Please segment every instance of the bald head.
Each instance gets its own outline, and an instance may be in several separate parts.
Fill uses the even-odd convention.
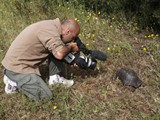
[[[67,19],[62,22],[62,26],[68,26],[71,32],[76,34],[76,37],[78,35],[80,31],[80,27],[77,21],[78,20],[72,19]]]
[[[67,37],[67,35],[71,35],[69,37],[75,38],[76,37],[77,37],[80,32],[80,27],[77,21],[78,20],[72,19],[67,19],[63,21],[62,24],[62,37],[63,37],[65,41],[64,42],[68,41],[66,42],[70,41]]]

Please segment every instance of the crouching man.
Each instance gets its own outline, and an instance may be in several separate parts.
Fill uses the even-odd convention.
[[[39,65],[48,59],[49,63],[49,86],[57,83],[61,83],[68,87],[72,86],[75,82],[72,80],[68,80],[58,75],[63,69],[63,64],[62,60],[68,53],[73,52],[78,52],[78,47],[76,43],[72,42],[78,35],[80,31],[80,27],[76,20],[72,19],[67,19],[62,22],[58,18],[54,20],[46,20],[35,23],[30,25],[23,30],[16,38],[12,43],[7,52],[1,64],[4,66],[4,74],[5,92],[8,94],[14,93],[20,91],[22,91],[25,95],[34,100],[44,99],[42,98],[52,99],[53,95],[51,91],[47,85],[41,77],[39,70]]]

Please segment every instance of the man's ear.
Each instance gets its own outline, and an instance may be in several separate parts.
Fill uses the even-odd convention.
[[[67,36],[70,32],[70,29],[68,28],[66,28],[66,34]]]

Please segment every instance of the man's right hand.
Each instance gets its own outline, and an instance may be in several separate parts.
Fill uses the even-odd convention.
[[[64,58],[68,53],[73,52],[77,52],[79,50],[77,44],[78,43],[72,42],[67,45],[63,46],[60,50],[55,53],[57,54],[54,54],[55,57],[60,60]]]
[[[76,42],[72,42],[68,44],[70,45],[68,46],[71,46],[71,50],[69,51],[74,52],[80,51],[79,50],[79,49]]]

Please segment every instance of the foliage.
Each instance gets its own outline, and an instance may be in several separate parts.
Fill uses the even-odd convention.
[[[84,1],[79,3],[85,4],[85,8],[88,9],[90,9],[96,12],[97,13],[101,12],[104,15],[118,14],[122,12],[124,14],[128,21],[133,21],[133,20],[137,22],[140,28],[141,27],[143,29],[149,28],[150,30],[154,29],[155,31],[160,32],[160,6],[160,1],[158,0],[119,0],[121,1],[113,0],[87,0],[89,1]]]

